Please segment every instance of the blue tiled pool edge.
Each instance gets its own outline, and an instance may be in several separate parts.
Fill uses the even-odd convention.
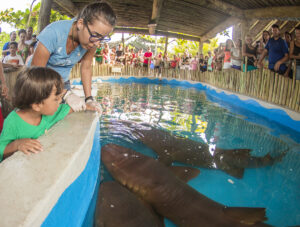
[[[93,219],[93,215],[87,214],[90,206],[95,206],[95,203],[92,203],[95,192],[97,190],[99,173],[100,163],[100,130],[99,123],[98,121],[94,135],[93,144],[92,150],[88,161],[85,168],[78,178],[68,187],[60,197],[56,204],[42,224],[43,227],[58,226],[81,226],[85,223],[92,223]],[[91,224],[88,225],[92,226]]]
[[[220,103],[224,106],[224,103],[229,103],[234,106],[255,113],[271,120],[277,123],[288,127],[300,133],[300,121],[293,120],[286,112],[280,109],[269,109],[264,107],[259,103],[255,100],[250,97],[248,100],[241,100],[237,95],[233,94],[226,94],[223,90],[222,92],[218,92],[213,88],[209,86],[203,84],[199,82],[195,83],[191,83],[187,81],[180,81],[173,79],[172,80],[162,79],[137,78],[133,77],[123,78],[113,78],[111,77],[107,79],[101,79],[105,82],[130,83],[141,83],[150,84],[148,83],[166,85],[181,86],[189,88],[195,88],[199,90],[206,90],[208,94],[214,97],[214,102]]]

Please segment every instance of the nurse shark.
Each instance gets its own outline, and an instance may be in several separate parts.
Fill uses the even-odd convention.
[[[95,214],[95,221],[94,226],[97,227],[142,227],[140,226],[149,227],[164,227],[163,219],[156,214],[151,207],[147,207],[142,200],[138,199],[135,195],[126,188],[117,182],[112,181],[101,183],[99,191]]]
[[[163,218],[154,211],[152,207],[141,198],[137,196],[131,192],[125,187],[115,181],[109,181],[107,182],[102,182],[98,194],[98,198],[96,206],[94,222],[94,227],[120,227],[118,226],[127,227],[161,227],[165,226],[164,223]],[[177,166],[173,166],[169,168],[174,174],[185,182],[187,182],[191,179],[197,176],[200,172],[198,169],[189,167]]]
[[[139,124],[134,122],[126,121],[111,121],[110,124],[112,131],[123,131],[132,135],[154,151],[158,155],[158,159],[167,166],[171,165],[174,161],[194,166],[212,169],[218,169],[223,171],[230,175],[240,179],[243,178],[245,168],[255,168],[273,165],[275,162],[280,161],[286,152],[282,152],[282,154],[276,157],[272,157],[269,153],[261,157],[251,156],[251,149],[244,148],[230,149],[224,149],[217,147],[211,152],[208,145],[194,140],[173,135],[169,132],[165,130],[156,128],[146,123]]]
[[[229,207],[212,200],[195,190],[177,177],[163,164],[152,158],[143,155],[128,148],[113,144],[107,144],[102,148],[101,153],[102,161],[112,175],[117,181],[140,197],[152,206],[156,212],[170,220],[180,227],[194,227],[205,226],[218,227],[216,226],[231,227],[260,226],[269,226],[263,223],[267,219],[265,215],[265,208]]]

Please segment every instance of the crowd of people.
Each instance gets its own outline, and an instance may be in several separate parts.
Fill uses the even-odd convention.
[[[10,64],[16,66],[21,66],[27,63],[28,61],[32,56],[37,43],[37,39],[35,34],[33,34],[33,28],[29,26],[26,30],[21,28],[18,32],[14,31],[10,33],[10,41],[6,42],[3,47],[2,54],[2,62],[8,64]],[[17,43],[17,38],[18,38],[18,42]],[[18,33],[18,37],[17,36]]]
[[[218,71],[231,69],[249,71],[261,68],[268,68],[273,71],[277,72],[282,75],[288,76],[292,77],[292,62],[296,58],[296,78],[300,80],[299,58],[300,50],[300,26],[296,27],[294,35],[285,31],[284,38],[281,38],[280,30],[278,24],[272,25],[272,35],[267,31],[263,31],[261,39],[255,42],[250,35],[246,35],[244,45],[240,39],[234,41],[228,38],[225,43],[221,43],[213,52],[208,52],[205,56],[201,53],[193,56],[187,50],[182,54],[175,54],[171,57],[160,52],[155,55],[150,48],[144,53],[142,49],[137,50],[134,48],[129,49],[127,45],[124,49],[122,43],[115,47],[110,48],[108,43],[102,44],[98,47],[95,55],[95,59],[98,64],[109,64],[113,65],[117,64],[149,67],[158,68],[165,67],[163,68],[184,69],[206,71]]]
[[[278,24],[272,25],[272,35],[267,31],[263,31],[261,39],[254,43],[251,35],[246,35],[244,45],[240,39],[234,41],[229,38],[225,43],[221,43],[213,52],[209,51],[205,57],[202,53],[192,56],[187,49],[183,54],[174,54],[172,57],[165,53],[160,52],[155,55],[149,46],[146,52],[142,49],[129,48],[127,45],[124,49],[122,44],[110,48],[108,42],[101,42],[97,48],[94,57],[96,63],[101,64],[143,66],[146,67],[150,66],[154,68],[163,68],[184,69],[206,71],[216,71],[227,70],[232,68],[238,70],[249,71],[264,67],[283,75],[292,77],[292,65],[293,59],[296,59],[296,78],[300,81],[300,61],[299,57],[300,41],[300,26],[296,27],[294,35],[285,31],[284,38],[281,38],[280,30]],[[32,26],[26,30],[22,29],[18,31],[19,42],[16,42],[18,34],[14,31],[10,33],[10,41],[3,46],[2,57],[2,62],[15,65],[24,65],[30,60],[37,44],[36,35],[34,36]],[[111,39],[107,39],[103,41],[108,41]]]

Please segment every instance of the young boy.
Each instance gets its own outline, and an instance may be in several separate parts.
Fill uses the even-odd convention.
[[[66,104],[61,104],[63,93],[63,82],[61,76],[55,71],[49,68],[39,67],[31,67],[25,69],[18,75],[14,89],[13,104],[17,108],[8,115],[4,122],[4,125],[2,133],[0,137],[0,161],[11,155],[17,151],[21,151],[26,154],[42,152],[42,146],[37,138],[41,136],[57,122],[63,119],[65,116],[74,111]]]
[[[19,65],[24,65],[24,64],[23,60],[21,56],[16,54],[18,46],[18,43],[16,42],[11,42],[9,45],[10,54],[5,57],[3,61],[3,63],[11,64],[14,65],[18,66]]]

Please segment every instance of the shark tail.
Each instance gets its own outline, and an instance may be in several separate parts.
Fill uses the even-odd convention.
[[[246,168],[248,163],[248,161],[251,157],[251,149],[233,149],[229,150],[217,148],[214,157],[215,162],[218,168],[219,169],[225,172],[230,175],[239,179],[243,178],[244,172],[244,168]]]
[[[240,207],[225,207],[224,206],[223,211],[226,217],[230,219],[245,225],[255,225],[255,224],[263,222],[267,220],[265,208],[258,208]]]

